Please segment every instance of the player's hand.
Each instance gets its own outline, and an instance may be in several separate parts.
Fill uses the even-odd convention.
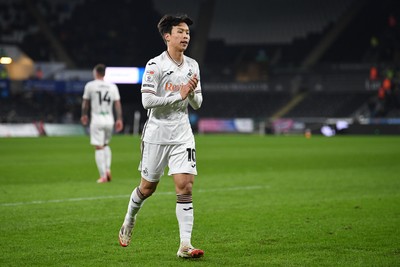
[[[194,75],[188,82],[186,85],[182,86],[181,90],[180,91],[181,96],[183,100],[186,99],[189,94],[193,93],[196,88],[198,83],[198,79],[196,75]]]
[[[81,120],[82,125],[86,126],[88,123],[88,116],[86,115],[82,115],[80,120]]]
[[[121,119],[117,119],[115,123],[115,130],[116,132],[120,132],[123,128],[123,121]]]

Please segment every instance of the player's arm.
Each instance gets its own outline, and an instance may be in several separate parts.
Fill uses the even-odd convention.
[[[117,132],[121,131],[123,128],[123,124],[122,107],[121,102],[120,100],[116,100],[115,102],[114,100],[114,104],[116,116],[115,129]]]
[[[172,104],[184,100],[189,97],[190,93],[194,93],[195,88],[197,87],[198,81],[196,77],[194,77],[186,84],[181,87],[179,94],[170,95],[163,97],[156,96],[155,92],[151,90],[145,90],[142,86],[142,103],[144,108],[147,109],[164,106]],[[194,105],[200,107],[202,99],[201,97],[192,97],[192,101]]]
[[[192,108],[196,110],[200,108],[202,103],[203,99],[201,92],[201,91],[196,92],[196,91],[192,92],[188,95],[188,97],[189,103]]]
[[[154,88],[158,87],[158,79],[160,78],[158,75],[159,71],[156,66],[152,64],[148,71],[146,68],[145,74],[146,73],[143,79],[146,82],[142,84],[141,93],[142,91],[142,104],[145,109],[149,109],[157,107],[166,106],[184,100],[189,97],[190,97],[189,101],[191,106],[195,109],[199,108],[202,102],[201,89],[199,85],[199,79],[196,74],[189,80],[187,84],[181,86],[179,93],[180,94],[170,95],[163,97],[157,96]]]
[[[89,118],[88,120],[89,103],[89,100],[87,99],[83,99],[82,103],[81,112],[81,119],[80,119],[82,124],[85,125],[89,124],[88,123]]]
[[[200,108],[202,103],[203,99],[201,92],[201,87],[199,79],[197,75],[195,74],[189,81],[188,85],[190,89],[188,96],[189,103],[192,108],[195,109],[195,110]]]
[[[162,72],[158,66],[157,61],[150,60],[147,64],[143,77],[143,82],[141,88],[141,92],[142,104],[145,109],[149,109],[159,107],[170,105],[183,100],[180,94],[169,95],[161,97],[162,96],[157,96],[156,88],[158,88],[159,83],[161,79],[161,74]]]
[[[142,103],[144,108],[147,109],[164,106],[176,103],[185,99],[192,93],[193,93],[198,84],[198,80],[196,76],[189,80],[187,84],[183,85],[180,90],[179,94],[164,96],[166,97],[160,97],[155,94],[153,90],[146,90],[145,87],[149,85],[142,85]],[[199,103],[199,99],[201,104],[200,98],[193,98],[193,103],[196,103],[195,106]]]
[[[149,109],[157,107],[165,106],[178,102],[182,100],[182,98],[180,94],[170,95],[172,96],[162,97],[156,96],[154,92],[150,91],[143,91],[142,89],[142,102],[143,106],[145,109]]]

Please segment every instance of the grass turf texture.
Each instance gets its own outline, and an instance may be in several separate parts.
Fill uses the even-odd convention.
[[[106,184],[95,184],[98,176],[94,160],[94,153],[87,137],[31,138],[0,139],[0,266],[186,266],[190,265],[203,266],[400,266],[400,138],[379,136],[364,137],[344,136],[329,138],[314,136],[309,140],[302,137],[287,137],[235,135],[196,136],[198,173],[194,188],[195,222],[192,240],[194,245],[205,250],[205,257],[195,261],[176,258],[179,236],[175,214],[175,198],[173,182],[167,175],[163,177],[157,191],[145,204],[140,212],[131,245],[125,249],[119,246],[117,237],[132,189],[138,184],[139,138],[130,136],[114,136],[111,145],[113,153],[113,182]]]

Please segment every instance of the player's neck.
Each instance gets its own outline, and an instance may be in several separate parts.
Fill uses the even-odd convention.
[[[183,61],[183,52],[177,51],[171,49],[167,49],[167,52],[169,56],[178,66],[182,65]]]

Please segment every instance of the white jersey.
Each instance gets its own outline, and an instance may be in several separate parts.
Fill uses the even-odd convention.
[[[180,88],[184,85],[188,83],[189,79],[195,75],[200,81],[200,73],[198,63],[192,58],[185,56],[182,64],[178,65],[169,55],[165,50],[162,54],[148,61],[143,76],[141,90],[141,94],[152,94],[162,99],[163,103],[148,110],[148,118],[142,136],[142,140],[149,143],[162,144],[181,144],[193,140],[193,133],[190,125],[188,113],[188,104],[193,105],[189,98],[182,100],[180,94]],[[201,86],[199,81],[194,93],[201,95]],[[201,104],[202,96],[199,104]]]
[[[115,84],[111,83],[101,80],[94,80],[89,82],[85,85],[83,99],[90,101],[91,115],[91,125],[99,125],[114,124],[114,117],[113,113],[114,101],[120,100],[120,96],[118,88]]]

